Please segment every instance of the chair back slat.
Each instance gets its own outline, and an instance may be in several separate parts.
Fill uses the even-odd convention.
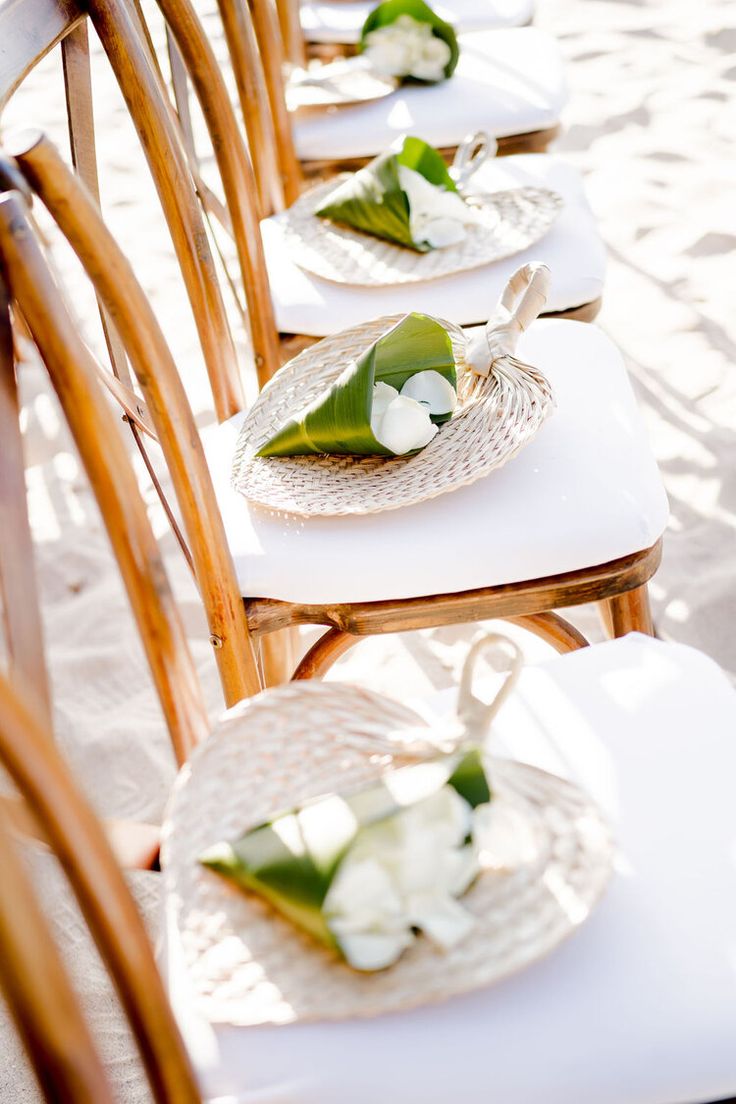
[[[79,0],[0,0],[0,110],[27,74],[54,47],[90,15],[109,58],[147,156],[179,262],[200,339],[218,417],[223,420],[242,409],[243,393],[234,345],[201,212],[180,139],[147,28],[135,0],[108,3],[103,0],[83,8]],[[82,113],[78,96],[73,106]],[[73,60],[80,62],[79,50]]]
[[[260,683],[242,601],[221,518],[194,418],[174,361],[154,313],[129,264],[100,215],[99,210],[49,141],[36,134],[19,138],[12,149],[20,167],[79,258],[121,336],[157,432],[180,507],[213,642],[227,703],[232,704],[260,690]]]
[[[251,337],[259,383],[266,383],[280,366],[278,342],[260,231],[254,174],[230,102],[226,86],[210,44],[190,0],[158,0],[160,9],[176,41],[197,94],[210,136],[224,190],[248,303]]]
[[[286,203],[290,206],[300,195],[303,183],[303,173],[295,150],[290,119],[286,101],[284,79],[286,61],[278,15],[274,0],[248,0],[267,86],[268,98],[276,141],[276,148]],[[237,58],[232,58],[233,67],[237,66]],[[219,0],[220,4],[237,0]]]
[[[93,489],[127,590],[178,762],[184,762],[192,748],[207,735],[209,722],[178,609],[168,583],[158,548],[117,424],[96,382],[92,358],[66,308],[25,215],[23,200],[13,191],[0,196],[0,253],[11,296],[17,301],[50,376]]]
[[[287,60],[294,66],[303,67],[307,64],[307,55],[304,35],[302,31],[300,17],[300,0],[276,0],[281,35]]]
[[[143,923],[107,840],[91,808],[78,791],[62,756],[43,728],[6,681],[0,677],[0,764],[6,769],[41,826],[68,879],[90,931],[114,983],[139,1048],[155,1100],[162,1104],[202,1104],[192,1069],[172,1014]],[[18,958],[27,1004],[38,1029],[49,1028],[38,1036],[37,1054],[49,1072],[57,1072],[48,1059],[54,1054],[50,1048],[64,1027],[52,1009],[52,1000],[46,1013],[39,1003],[46,993],[44,974],[30,970],[31,964]],[[0,892],[0,961],[9,966],[2,923],[22,882],[14,878],[12,892]],[[58,1082],[53,1082],[47,1099],[72,1103],[106,1104],[109,1098],[100,1083],[97,1096],[54,1095]],[[85,1053],[89,1055],[88,1040],[72,1020],[77,1033],[68,1036],[81,1070]],[[52,996],[56,1001],[63,993],[53,966],[48,979],[54,983]],[[33,907],[22,897],[18,903],[23,915],[34,916]],[[48,938],[40,936],[39,953],[48,949]],[[88,1057],[87,1071],[91,1076],[97,1072]]]
[[[61,41],[61,50],[72,163],[80,178],[99,204],[100,197],[94,122],[88,29],[86,20],[71,30]],[[132,381],[123,345],[111,322],[103,304],[99,303],[101,324],[114,377],[128,390],[124,394],[109,380],[104,381],[127,412],[142,428],[147,421],[136,408],[135,397],[132,393]]]
[[[269,93],[253,24],[246,0],[218,0],[218,8],[226,40],[259,192],[261,217],[265,217],[285,207],[284,190],[276,147],[276,137],[269,104]]]
[[[171,82],[178,119],[181,127],[182,138],[190,163],[190,167],[197,163],[196,149],[189,97],[189,90],[188,79],[185,64],[178,46],[168,24],[165,31],[167,51],[171,76]]]
[[[133,387],[98,370],[98,375],[127,412],[138,447],[200,589],[226,701],[230,705],[261,689],[261,678],[230,553],[194,420],[176,367],[149,304],[102,220],[94,200],[98,191],[87,45],[78,20],[70,17],[54,34],[72,36],[63,48],[73,158],[87,189],[82,189],[58,156],[49,159],[50,176],[41,152],[30,152],[23,169],[32,176],[37,170],[42,199],[85,266],[102,307],[116,375],[122,375],[129,359],[144,401],[139,401]],[[200,204],[184,150],[177,117],[167,95],[136,0],[90,0],[89,15],[111,65],[141,141],[160,198],[197,323],[218,417],[224,419],[241,408],[242,394],[232,338]],[[223,82],[198,21],[187,4],[169,11],[181,50],[209,126],[226,195],[226,209],[238,247],[260,383],[266,381],[279,365],[279,351],[262,251],[251,166]],[[157,478],[140,431],[154,433],[163,449],[176,494],[187,543]]]
[[[77,998],[14,842],[4,816],[0,814],[0,987],[45,1099],[63,1104],[114,1104],[114,1098]]]
[[[78,0],[0,0],[0,112],[20,84],[40,60],[48,53],[79,23],[85,18],[84,10]]]
[[[11,328],[9,290],[0,270],[0,443],[0,533],[6,535],[0,541],[0,597],[2,601],[4,635],[8,656],[10,678],[15,683],[22,683],[33,697],[40,714],[50,722],[51,698],[45,662],[43,633],[34,564],[32,539],[27,510],[24,457],[19,420],[19,404],[14,363],[14,346]]]
[[[90,17],[106,52],[144,149],[172,237],[198,329],[218,418],[223,420],[242,409],[243,396],[236,355],[212,253],[181,141],[175,126],[170,105],[163,99],[160,76],[150,62],[150,50],[140,37],[136,17],[122,0],[93,0],[89,5]]]

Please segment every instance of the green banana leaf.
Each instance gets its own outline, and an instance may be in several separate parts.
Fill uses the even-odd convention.
[[[400,390],[408,378],[421,371],[430,370],[438,372],[456,388],[456,370],[451,341],[447,332],[437,320],[422,314],[413,313],[406,316],[388,332],[371,345],[361,357],[349,364],[327,391],[288,422],[258,450],[257,455],[263,457],[323,454],[394,456],[373,435],[370,425],[374,382],[384,382]],[[450,414],[432,418],[438,424],[447,420]]]
[[[379,783],[350,796],[328,795],[276,816],[269,822],[252,829],[234,842],[220,842],[199,857],[200,862],[242,889],[259,893],[284,915],[325,945],[339,946],[322,915],[322,907],[339,865],[362,829],[394,815],[406,804],[395,796],[409,783],[418,793],[416,800],[429,796],[448,783],[473,807],[491,800],[492,795],[478,747],[399,769]]]
[[[384,153],[339,185],[315,211],[316,215],[386,240],[392,241],[421,253],[429,251],[432,247],[426,242],[415,242],[411,236],[409,200],[400,185],[399,166],[402,165],[419,173],[430,183],[456,193],[457,188],[441,155],[430,145],[421,139],[409,136],[405,138],[400,151]]]
[[[419,22],[429,23],[433,29],[433,34],[446,42],[450,49],[451,56],[444,70],[446,79],[451,77],[455,70],[459,57],[459,48],[455,32],[452,26],[443,20],[422,0],[384,0],[368,15],[361,32],[360,48],[363,48],[366,36],[372,31],[392,23],[401,15],[407,15]]]

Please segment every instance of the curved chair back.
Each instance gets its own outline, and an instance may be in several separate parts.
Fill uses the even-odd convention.
[[[13,148],[27,153],[22,168],[82,261],[98,295],[113,371],[95,368],[122,407],[176,533],[191,564],[203,602],[228,705],[261,687],[243,604],[196,426],[174,359],[130,267],[100,218],[88,46],[88,19],[92,21],[104,47],[145,150],[174,244],[197,324],[218,417],[222,419],[240,409],[241,395],[232,339],[202,213],[175,114],[168,100],[146,28],[135,5],[122,0],[94,0],[88,15],[77,0],[22,0],[0,0],[0,110],[36,64],[59,43],[63,56],[71,148],[76,174],[72,174],[49,144],[37,134],[20,138]],[[277,368],[279,355],[258,228],[255,191],[250,164],[219,74],[216,82],[203,60],[198,69],[198,89],[208,86],[203,105],[216,150],[249,301],[254,353],[261,382]],[[179,532],[176,516],[167,503],[146,450],[146,436],[156,436],[166,458],[185,534]],[[180,44],[192,64],[210,48],[192,11],[177,24]],[[10,160],[0,167],[0,187],[28,188]],[[22,625],[14,627],[18,650],[38,654],[32,643],[24,650],[23,639],[34,634]],[[131,364],[145,402],[135,389],[127,361]],[[16,416],[7,400],[8,417]]]
[[[138,627],[178,761],[183,763],[192,747],[208,733],[208,722],[202,695],[179,614],[122,436],[95,376],[93,360],[63,302],[28,219],[26,203],[18,191],[0,193],[0,421],[3,431],[3,446],[0,452],[0,504],[4,538],[0,542],[0,579],[11,673],[15,682],[26,686],[37,702],[41,717],[50,718],[49,694],[33,565],[33,551],[27,514],[12,337],[10,330],[10,302],[17,317],[22,317],[42,356],[97,500]]]
[[[97,0],[83,5],[80,0],[0,0],[0,39],[4,49],[0,65],[0,113],[28,74],[57,44],[61,47],[71,150],[75,168],[95,198],[99,199],[88,31],[91,22],[109,60],[145,152],[175,248],[198,330],[218,418],[222,420],[242,408],[243,394],[234,344],[202,211],[214,197],[199,175],[190,131],[173,112],[149,32],[135,0]],[[182,59],[202,106],[227,201],[216,210],[236,241],[247,311],[242,312],[249,328],[259,383],[265,382],[279,366],[278,342],[258,226],[259,198],[252,167],[228,98],[226,87],[209,42],[189,0],[162,0],[161,13],[176,31],[169,35],[175,92],[186,82]],[[265,84],[259,61],[252,74],[244,67],[257,55],[247,53],[235,76],[246,83],[241,98],[254,128],[252,144],[265,151],[258,167],[264,174],[269,167],[268,150],[273,158],[274,138],[266,132]],[[246,10],[225,8],[228,41],[233,47],[254,33]],[[264,194],[274,183],[272,171],[259,184]],[[31,124],[44,126],[44,119],[32,119]],[[185,125],[189,114],[183,109],[180,114]]]
[[[0,675],[0,765],[6,769],[41,826],[68,879],[89,929],[113,982],[141,1055],[154,1099],[161,1104],[201,1104],[201,1098],[160,977],[144,925],[100,825],[79,792],[45,725]],[[0,816],[0,985],[46,1099],[55,1104],[111,1104],[115,1100],[75,995],[4,819]]]

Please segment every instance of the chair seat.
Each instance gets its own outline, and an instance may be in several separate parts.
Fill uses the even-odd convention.
[[[405,86],[383,99],[330,112],[309,114],[294,119],[294,134],[297,156],[303,160],[334,160],[377,155],[398,136],[411,131],[437,147],[455,147],[469,132],[484,130],[497,137],[529,133],[557,125],[566,97],[562,63],[556,44],[550,36],[534,28],[511,28],[460,35],[460,61],[452,79],[432,86]]]
[[[668,519],[666,498],[619,351],[596,326],[563,320],[540,320],[521,338],[518,356],[545,371],[555,390],[558,407],[534,440],[503,468],[469,486],[410,507],[365,516],[300,518],[253,507],[230,486],[230,468],[242,414],[204,434],[204,443],[243,595],[310,603],[333,603],[414,597],[512,583],[597,565],[650,547],[660,536]]]
[[[733,776],[736,771],[736,694],[719,668],[699,652],[634,635],[526,668],[514,695],[493,724],[498,746],[516,757],[575,780],[602,806],[612,823],[619,850],[618,866],[604,898],[585,925],[550,956],[493,988],[410,1012],[365,1020],[272,1028],[210,1028],[197,1017],[177,955],[176,933],[169,923],[165,929],[171,996],[206,1091],[223,1104],[371,1104],[382,1100],[407,1104],[488,1104],[489,1099],[509,1104],[687,1104],[731,1097],[736,1091],[734,948],[736,881],[734,874]]]
[[[361,29],[368,15],[375,5],[368,0],[309,0],[301,5],[301,25],[306,39],[313,42],[354,44],[359,41]],[[523,26],[531,21],[534,11],[534,0],[449,0],[432,6],[438,16],[451,24],[460,32],[479,31],[494,28]]]
[[[575,168],[548,155],[529,154],[497,158],[483,166],[474,178],[474,186],[489,192],[523,186],[545,186],[559,193],[564,199],[564,208],[550,231],[530,248],[511,257],[480,268],[423,283],[375,288],[358,288],[331,282],[305,272],[292,262],[284,239],[279,215],[262,222],[262,233],[277,325],[281,332],[324,336],[384,314],[419,310],[466,326],[485,322],[511,274],[526,261],[544,261],[551,270],[551,288],[546,310],[563,311],[592,302],[602,295],[605,270],[605,250],[586,197],[580,175]]]

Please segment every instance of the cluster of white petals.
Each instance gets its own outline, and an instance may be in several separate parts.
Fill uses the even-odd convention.
[[[444,40],[434,35],[430,24],[416,20],[405,13],[388,25],[374,29],[365,37],[364,52],[375,71],[383,75],[399,78],[411,78],[436,83],[444,78],[444,71],[451,58],[451,49]]]
[[[446,415],[454,410],[457,399],[455,389],[441,374],[432,370],[417,373],[406,381],[400,392],[392,386],[383,382],[374,383],[371,416],[371,429],[375,438],[387,449],[397,455],[403,455],[421,448],[428,444],[438,432],[438,428],[431,420],[431,415]]]
[[[456,244],[464,240],[466,235],[465,226],[478,223],[481,216],[476,210],[468,206],[458,193],[433,184],[420,173],[400,164],[398,169],[400,185],[408,200],[411,238],[417,243],[427,242],[434,249]]]
[[[468,888],[480,870],[476,845],[466,842],[473,826],[473,809],[452,786],[446,785],[432,795],[363,830],[340,865],[323,906],[325,918],[347,961],[358,970],[370,971],[389,967],[415,939],[419,929],[436,945],[447,950],[467,936],[474,924],[473,918],[457,900]]]

